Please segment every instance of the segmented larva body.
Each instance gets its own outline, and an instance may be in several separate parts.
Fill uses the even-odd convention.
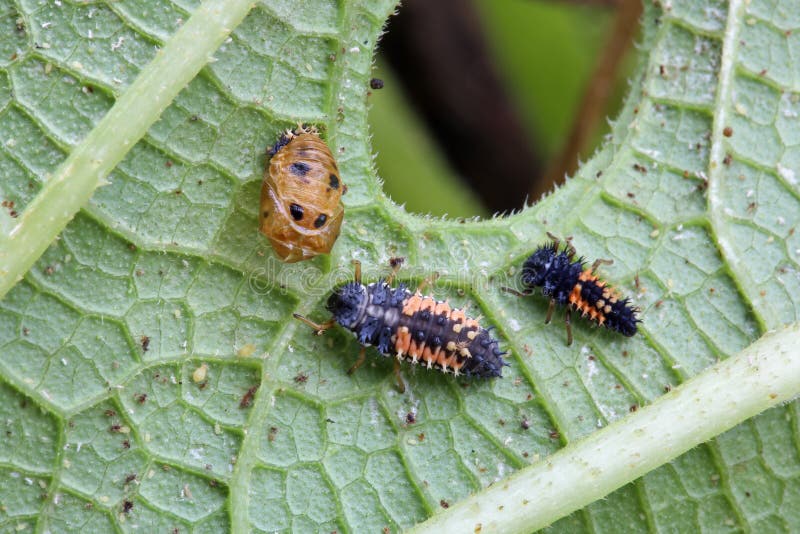
[[[630,305],[630,300],[622,297],[603,280],[594,273],[598,263],[586,268],[582,258],[573,261],[574,251],[569,244],[565,249],[559,251],[559,245],[556,241],[539,247],[523,264],[521,280],[527,291],[532,292],[535,287],[541,287],[543,295],[550,298],[555,304],[566,305],[591,321],[627,336],[636,335],[639,320],[636,316],[638,309]]]
[[[501,376],[502,367],[506,365],[496,339],[492,338],[488,330],[480,326],[478,320],[468,317],[462,309],[453,308],[445,301],[440,301],[417,292],[412,293],[407,287],[401,284],[394,288],[383,281],[366,285],[356,282],[345,284],[332,294],[327,305],[337,323],[353,332],[362,345],[375,347],[383,354],[457,375],[474,376],[488,378]]]
[[[595,275],[588,269],[584,269],[578,276],[578,280],[574,285],[568,299],[570,305],[584,317],[598,324],[627,336],[634,336],[637,332],[637,320],[635,315],[636,309],[629,305],[628,298],[621,298],[617,291]]]

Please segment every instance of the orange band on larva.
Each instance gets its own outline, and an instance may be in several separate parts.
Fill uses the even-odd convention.
[[[411,335],[408,327],[402,327],[397,330],[395,346],[395,350],[398,355],[408,354],[410,350],[411,340]]]
[[[422,356],[416,359],[425,362],[434,362],[437,356],[434,354],[438,353],[438,348],[436,349],[436,353],[432,351],[430,346],[426,346],[423,350],[421,355]],[[413,357],[412,360],[413,362]]]
[[[408,298],[404,303],[403,308],[403,314],[411,316],[419,310],[422,303],[422,297],[419,293],[415,293]]]

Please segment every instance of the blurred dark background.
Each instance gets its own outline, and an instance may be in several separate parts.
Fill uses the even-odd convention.
[[[370,119],[379,175],[385,180],[385,190],[397,202],[406,204],[408,211],[460,217],[510,211],[536,200],[577,169],[578,159],[588,159],[609,129],[607,119],[615,116],[624,97],[634,60],[633,50],[642,0],[404,0],[397,15],[391,18],[381,43],[374,76],[384,81],[383,88],[372,90]]]

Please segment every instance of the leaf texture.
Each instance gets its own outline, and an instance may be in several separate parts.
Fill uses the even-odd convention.
[[[278,2],[258,2],[198,76],[181,92],[23,279],[0,303],[0,412],[5,439],[0,442],[0,527],[7,531],[313,531],[366,532],[403,530],[643,406],[718,360],[734,355],[769,330],[797,320],[800,201],[797,178],[800,140],[800,11],[791,1],[672,1],[646,5],[641,67],[607,144],[567,184],[536,205],[508,217],[468,223],[409,215],[384,196],[372,162],[366,108],[373,49],[395,2],[386,0]],[[0,5],[0,109],[2,197],[22,213],[55,168],[90,131],[195,9],[196,2],[8,2]],[[800,443],[797,401],[762,414],[551,526],[552,531],[800,530]],[[361,260],[368,281],[389,274],[388,259],[406,257],[400,277],[412,284],[437,271],[441,276],[432,293],[481,314],[510,352],[503,379],[476,382],[405,366],[406,394],[395,391],[391,362],[370,351],[368,365],[348,376],[359,349],[353,337],[338,327],[319,337],[290,317],[294,311],[325,320],[324,302],[333,287],[352,275],[351,259]],[[291,266],[279,262],[257,229],[257,202],[267,145],[298,121],[322,126],[348,187],[344,230],[331,256]],[[548,232],[572,237],[580,255],[615,260],[601,273],[642,309],[642,334],[628,339],[574,320],[575,344],[567,347],[560,321],[544,326],[547,303],[541,296],[518,300],[499,288],[516,284],[519,265]],[[13,217],[4,209],[0,228],[11,228]]]

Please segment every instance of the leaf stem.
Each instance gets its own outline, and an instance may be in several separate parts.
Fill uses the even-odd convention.
[[[800,323],[796,323],[781,331],[767,334],[736,356],[713,366],[645,408],[599,431],[476,495],[471,496],[414,528],[412,532],[529,532],[547,526],[560,518],[593,502],[702,443],[769,408],[787,401],[800,394]]]
[[[21,214],[7,235],[0,236],[0,299],[4,296],[22,277],[91,196],[96,188],[107,183],[106,177],[156,120],[175,97],[199,72],[222,42],[247,14],[252,6],[252,0],[206,0],[142,70],[136,79],[105,116],[48,179],[43,188]]]

